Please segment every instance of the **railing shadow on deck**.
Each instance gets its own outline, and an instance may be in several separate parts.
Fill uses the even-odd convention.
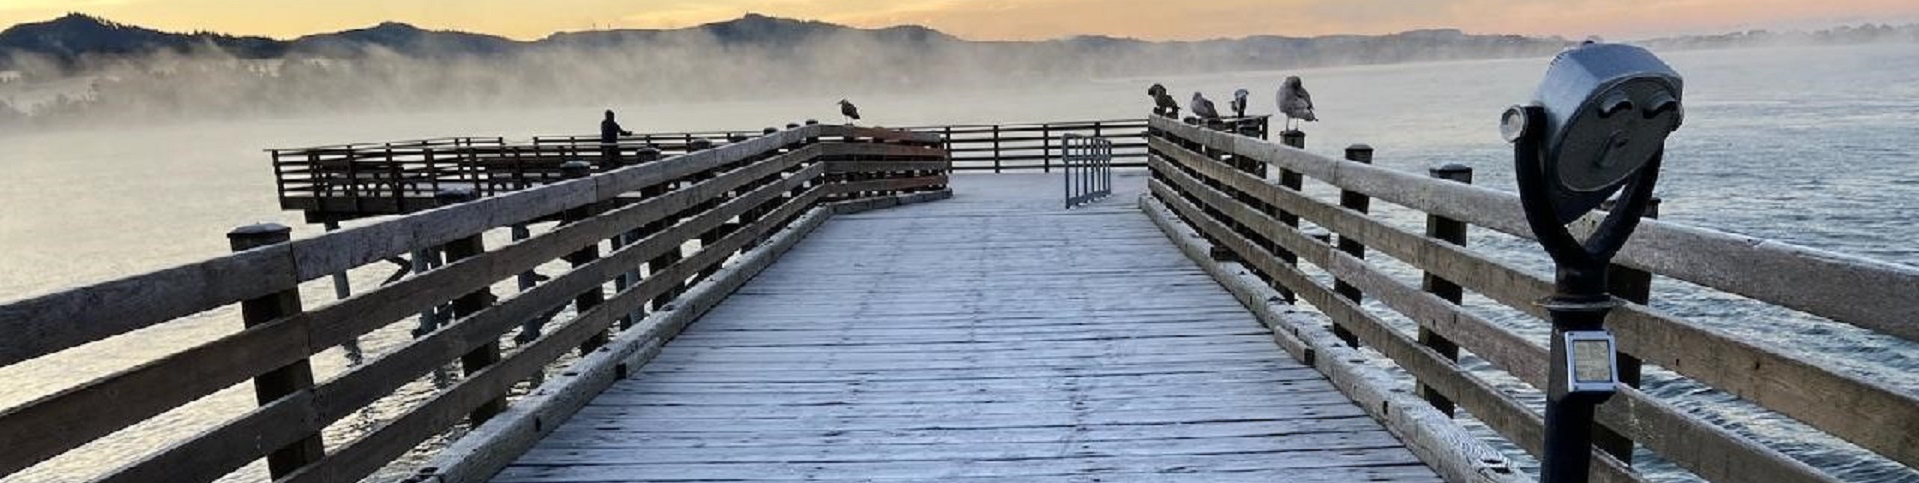
[[[0,368],[237,304],[246,329],[0,412],[0,476],[10,475],[226,388],[252,381],[259,405],[156,453],[125,458],[99,482],[212,481],[265,457],[275,482],[356,482],[456,426],[470,424],[483,432],[498,415],[525,411],[508,400],[509,390],[572,352],[594,361],[618,355],[603,372],[625,372],[628,361],[645,362],[637,342],[610,348],[608,342],[663,340],[746,277],[734,265],[760,255],[763,245],[785,246],[840,209],[936,199],[948,195],[946,154],[934,136],[847,126],[806,126],[632,166],[611,166],[596,175],[584,162],[562,167],[560,182],[482,197],[470,189],[441,192],[439,208],[294,241],[284,226],[250,226],[230,234],[236,254],[11,303],[0,307]],[[301,307],[300,283],[422,250],[445,253],[444,265],[328,305]],[[327,380],[317,382],[307,360],[316,353],[427,312],[450,311],[450,322],[419,333],[415,339]],[[461,377],[384,423],[348,441],[326,446],[319,435],[328,426],[395,393],[400,387],[457,363]],[[510,296],[492,293],[493,286],[559,259],[572,268]],[[552,230],[500,247],[484,247],[483,234],[538,220],[560,221]],[[553,321],[509,351],[501,342],[528,321],[570,305],[576,316]],[[502,424],[525,424],[524,414]],[[687,300],[689,290],[708,298]]]
[[[1150,193],[1140,201],[1173,237],[1210,247],[1201,264],[1223,260],[1246,271],[1244,276],[1215,272],[1251,309],[1268,314],[1287,349],[1308,362],[1323,352],[1361,347],[1376,350],[1414,380],[1425,411],[1466,412],[1535,457],[1543,445],[1541,416],[1511,394],[1458,365],[1463,350],[1537,389],[1547,385],[1547,348],[1460,305],[1462,293],[1475,293],[1539,319],[1546,315],[1537,302],[1552,293],[1552,281],[1465,245],[1466,227],[1477,226],[1523,238],[1531,236],[1516,195],[1470,185],[1470,172],[1462,167],[1435,169],[1429,177],[1370,166],[1371,148],[1356,144],[1343,160],[1324,157],[1291,147],[1157,117],[1150,120]],[[1621,254],[1612,277],[1614,295],[1631,302],[1606,320],[1620,345],[1625,383],[1637,387],[1642,364],[1659,367],[1795,420],[1908,468],[1919,465],[1919,395],[1826,367],[1814,360],[1647,307],[1653,273],[1909,341],[1919,339],[1919,269],[1649,219]],[[1838,478],[1633,387],[1624,387],[1600,410],[1594,481],[1643,481],[1630,465],[1635,444],[1711,481],[1824,482]],[[1372,198],[1428,213],[1426,233],[1400,228],[1367,213]],[[1425,271],[1423,285],[1395,280],[1364,255],[1381,253]],[[1304,177],[1341,189],[1340,203],[1318,200],[1301,192]],[[1284,303],[1295,299],[1314,307],[1333,323],[1323,335],[1315,318],[1301,318]],[[1419,324],[1415,334],[1386,323],[1387,309]],[[1335,283],[1324,284],[1301,270],[1300,261],[1331,275]],[[1334,233],[1336,242],[1300,230],[1302,220]],[[1368,407],[1378,419],[1414,408],[1388,407]],[[1591,230],[1591,217],[1576,224]]]

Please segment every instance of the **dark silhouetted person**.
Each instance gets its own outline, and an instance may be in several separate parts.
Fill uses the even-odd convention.
[[[624,130],[616,120],[614,111],[606,109],[600,128],[600,141],[602,145],[602,149],[604,167],[613,167],[619,165],[618,161],[619,151],[617,145],[621,136],[632,136],[632,132]]]

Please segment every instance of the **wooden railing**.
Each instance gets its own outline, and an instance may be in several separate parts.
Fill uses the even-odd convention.
[[[622,137],[618,143],[603,145],[597,135],[554,135],[534,137],[530,142],[510,143],[499,137],[469,137],[336,145],[269,150],[282,209],[303,211],[308,221],[336,226],[338,222],[371,216],[413,213],[441,206],[434,194],[450,188],[469,188],[484,196],[493,196],[564,180],[560,166],[568,161],[583,160],[602,165],[633,163],[641,151],[651,149],[670,155],[746,139],[749,131],[707,131],[668,133],[642,133]],[[1107,138],[1113,142],[1113,168],[1144,168],[1146,157],[1146,121],[1139,119],[1014,124],[918,126],[901,130],[942,136],[956,171],[1018,172],[1033,171],[1050,172],[1059,167],[1066,152],[1065,137],[1069,135]],[[1264,139],[1269,126],[1265,115],[1216,120],[1221,127]],[[785,131],[804,127],[796,123],[785,125]],[[764,128],[759,134],[776,133],[778,128]]]
[[[1476,226],[1524,238],[1531,237],[1516,194],[1470,186],[1470,174],[1455,166],[1423,176],[1370,166],[1371,148],[1354,146],[1343,160],[1162,118],[1153,118],[1149,211],[1182,222],[1213,247],[1215,259],[1236,260],[1257,276],[1241,290],[1265,290],[1273,300],[1296,297],[1332,321],[1331,345],[1314,345],[1313,326],[1280,327],[1290,351],[1305,359],[1334,346],[1365,346],[1385,356],[1412,378],[1430,405],[1449,414],[1457,407],[1534,456],[1542,451],[1542,417],[1512,395],[1457,364],[1463,350],[1537,389],[1547,386],[1547,347],[1460,305],[1462,292],[1475,293],[1539,319],[1546,315],[1537,302],[1552,292],[1552,281],[1465,245],[1467,227]],[[1642,362],[1748,401],[1909,468],[1919,465],[1919,394],[1827,367],[1803,354],[1748,340],[1647,306],[1652,273],[1910,341],[1919,339],[1919,269],[1649,219],[1619,256],[1612,280],[1614,294],[1631,303],[1613,312],[1606,322],[1617,338],[1628,385],[1637,386]],[[1599,412],[1601,430],[1593,474],[1595,481],[1641,481],[1630,465],[1634,444],[1711,481],[1824,482],[1838,478],[1633,387],[1623,387]],[[1425,232],[1402,228],[1368,213],[1373,198],[1429,214]],[[1380,253],[1425,271],[1425,283],[1416,285],[1392,277],[1366,254]],[[1340,190],[1339,202],[1317,200],[1301,191],[1301,178],[1319,180]],[[1334,243],[1300,231],[1302,220],[1332,232]],[[1418,324],[1417,333],[1387,323],[1392,311]],[[1301,269],[1300,261],[1330,275],[1334,283],[1323,283]],[[1240,294],[1249,305],[1263,304],[1268,295]]]
[[[498,138],[455,138],[270,150],[282,209],[304,211],[313,222],[331,222],[368,216],[411,213],[440,206],[434,194],[447,189],[470,189],[483,196],[493,196],[564,180],[561,165],[569,161],[583,160],[602,166],[636,163],[641,151],[654,150],[669,156],[728,142],[729,138],[699,138],[679,143],[655,143],[637,139],[606,146],[597,141],[569,143],[541,139],[529,144],[508,144]],[[745,138],[734,134],[732,140]]]
[[[611,167],[598,175],[584,163],[556,167],[564,181],[475,199],[471,190],[443,191],[439,208],[296,241],[283,226],[252,226],[230,233],[235,254],[0,306],[0,368],[238,304],[246,329],[0,411],[0,476],[10,475],[231,386],[252,381],[259,405],[150,455],[122,458],[99,482],[212,481],[264,457],[276,482],[356,482],[458,424],[478,425],[510,409],[509,387],[535,377],[569,353],[593,354],[612,337],[670,338],[688,318],[676,298],[797,221],[820,219],[824,203],[945,192],[948,165],[937,138],[905,132],[815,125],[628,167]],[[300,283],[422,250],[445,255],[440,267],[320,307],[302,307]],[[451,322],[416,334],[416,338],[326,380],[317,380],[307,361],[316,353],[427,312],[450,311]],[[416,380],[457,363],[459,379],[349,440],[324,444],[321,431]],[[560,259],[572,268],[512,295],[494,294],[494,285]],[[558,220],[551,229],[503,246],[485,247],[485,234],[540,220]],[[571,305],[573,316],[550,322],[533,337],[504,351],[502,341],[524,322]]]
[[[1146,165],[1146,121],[1142,119],[1109,120],[1025,123],[922,126],[901,128],[912,131],[942,135],[947,141],[947,149],[952,153],[955,171],[990,171],[995,173],[1036,170],[1049,172],[1057,168],[1064,153],[1064,136],[1070,135],[1106,138],[1113,142],[1113,167],[1140,168]],[[1251,116],[1244,118],[1231,118],[1220,122],[1262,138],[1267,134],[1267,116]]]

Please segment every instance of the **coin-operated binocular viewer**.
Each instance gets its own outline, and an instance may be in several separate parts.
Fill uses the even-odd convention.
[[[1532,102],[1509,109],[1502,120],[1502,133],[1514,146],[1516,180],[1530,228],[1556,264],[1555,294],[1541,302],[1550,314],[1552,333],[1542,481],[1548,483],[1582,483],[1588,480],[1594,408],[1615,393],[1618,379],[1614,338],[1602,325],[1608,312],[1621,303],[1606,292],[1606,267],[1637,226],[1649,206],[1663,156],[1665,139],[1682,124],[1682,78],[1669,66],[1643,48],[1617,44],[1589,43],[1562,52],[1552,63]],[[1566,226],[1595,210],[1616,194],[1620,199],[1585,241],[1578,240]]]

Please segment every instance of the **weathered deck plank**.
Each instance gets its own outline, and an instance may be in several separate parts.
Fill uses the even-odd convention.
[[[1082,210],[1059,211],[1057,177],[1048,176],[955,177],[956,197],[945,202],[836,218],[677,338],[644,371],[619,382],[495,478],[501,482],[687,481],[999,481],[1044,482],[1207,481],[1439,481],[1436,475],[1314,370],[1287,357],[1237,301],[1173,248],[1123,193]]]

